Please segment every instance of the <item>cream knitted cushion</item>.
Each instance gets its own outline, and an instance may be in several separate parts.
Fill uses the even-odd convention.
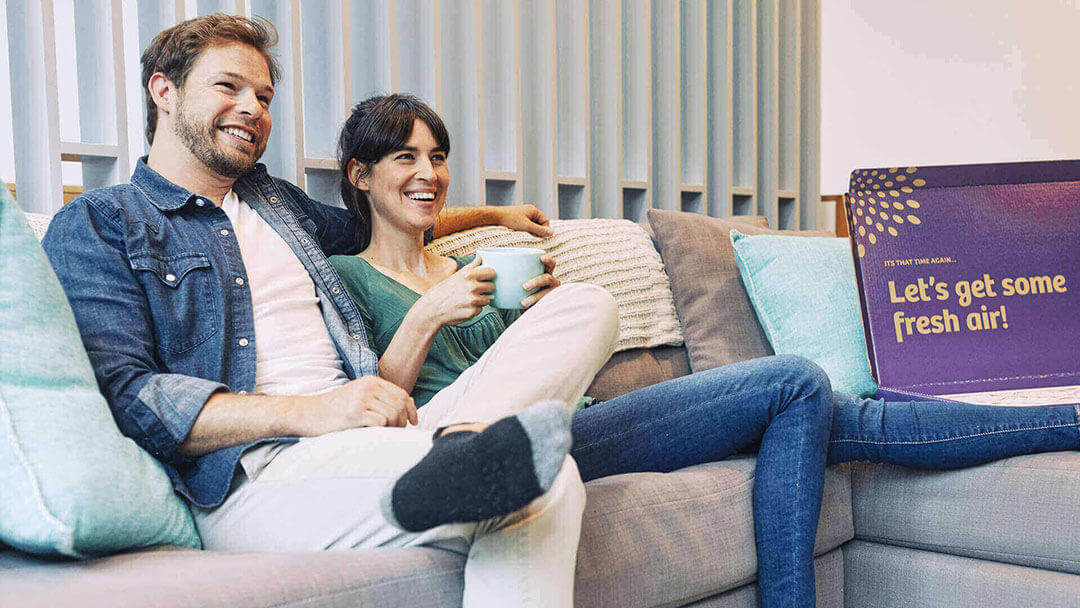
[[[661,259],[650,238],[640,226],[627,220],[603,219],[552,220],[553,235],[544,239],[502,227],[488,226],[452,234],[434,241],[427,246],[428,250],[441,255],[468,255],[483,247],[503,246],[534,247],[546,250],[556,261],[555,275],[563,282],[587,282],[603,287],[613,295],[618,306],[620,331],[616,351],[665,345],[680,345],[683,341],[682,330],[676,315],[672,293]]]

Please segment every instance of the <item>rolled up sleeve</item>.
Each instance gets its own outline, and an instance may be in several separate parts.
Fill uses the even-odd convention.
[[[215,392],[228,390],[222,383],[179,374],[164,373],[155,355],[154,328],[146,295],[133,270],[125,249],[124,232],[119,210],[85,196],[68,204],[55,215],[42,243],[69,301],[100,388],[121,431],[162,462],[178,467],[190,461],[177,452],[207,400]]]

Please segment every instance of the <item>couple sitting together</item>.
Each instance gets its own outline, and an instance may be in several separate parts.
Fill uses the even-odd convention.
[[[439,115],[411,95],[370,98],[354,107],[339,136],[341,192],[349,210],[322,205],[257,164],[271,131],[269,107],[279,71],[269,51],[276,40],[271,26],[258,20],[214,14],[184,22],[158,34],[141,58],[150,154],[139,161],[130,183],[88,192],[56,213],[43,244],[70,300],[98,380],[120,428],[165,465],[178,492],[188,500],[206,549],[278,551],[428,545],[466,554],[465,606],[570,606],[586,480],[636,471],[670,471],[758,447],[753,501],[761,606],[814,605],[813,549],[827,463],[863,460],[932,468],[962,467],[1024,453],[1080,448],[1080,420],[1074,406],[1011,408],[935,403],[891,403],[834,393],[823,370],[799,356],[776,356],[695,373],[577,411],[575,406],[612,351],[617,331],[616,307],[604,289],[584,284],[560,285],[545,257],[546,272],[528,282],[523,314],[490,307],[493,273],[475,258],[447,258],[424,251],[425,237],[492,222],[546,236],[547,219],[533,207],[444,209],[451,139]]]

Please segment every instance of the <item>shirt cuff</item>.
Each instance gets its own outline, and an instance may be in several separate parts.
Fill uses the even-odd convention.
[[[207,400],[215,393],[229,390],[227,386],[221,383],[180,374],[153,374],[150,379],[137,394],[137,398],[151,422],[151,425],[139,424],[147,433],[147,439],[155,456],[162,460],[171,458],[188,435]]]

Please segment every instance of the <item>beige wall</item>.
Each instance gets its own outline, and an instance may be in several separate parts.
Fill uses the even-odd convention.
[[[851,169],[865,167],[1080,158],[1080,78],[1076,78],[1076,61],[1080,54],[1080,1],[1058,0],[825,0],[822,4],[822,120],[821,193],[827,194],[844,192]]]

